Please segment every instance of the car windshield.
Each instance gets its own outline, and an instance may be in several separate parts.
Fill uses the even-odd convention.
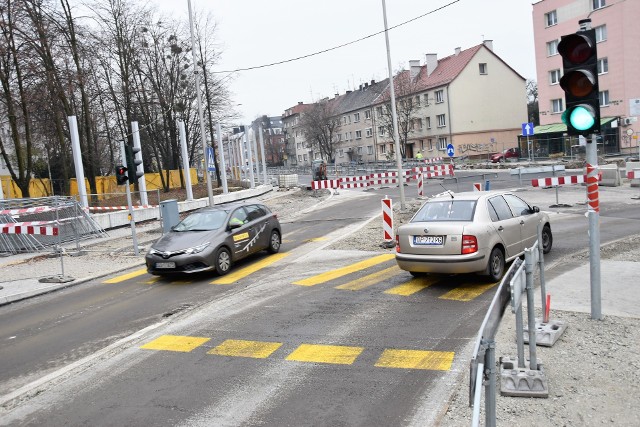
[[[218,229],[222,227],[226,224],[227,212],[223,211],[211,211],[209,212],[197,212],[188,216],[174,227],[173,230],[177,232],[194,231],[206,231]]]
[[[472,221],[476,200],[448,200],[446,201],[435,201],[425,203],[414,217],[411,222],[442,221]]]

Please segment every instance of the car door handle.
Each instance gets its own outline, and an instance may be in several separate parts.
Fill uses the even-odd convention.
[[[520,225],[524,225],[525,224],[524,220],[521,220],[520,223]]]
[[[504,227],[503,226],[499,226],[498,229],[498,231],[504,231]]]

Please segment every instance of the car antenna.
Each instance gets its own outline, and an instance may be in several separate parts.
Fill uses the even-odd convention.
[[[452,192],[442,185],[442,183],[439,183],[439,184],[445,191],[445,193],[449,194],[452,199],[454,199],[454,197],[453,192]]]

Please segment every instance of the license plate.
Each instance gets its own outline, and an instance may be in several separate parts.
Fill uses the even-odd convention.
[[[416,245],[439,246],[443,245],[444,240],[444,236],[414,236],[414,244]]]
[[[171,269],[175,268],[175,262],[159,262],[157,263],[156,264],[156,268],[159,269]]]

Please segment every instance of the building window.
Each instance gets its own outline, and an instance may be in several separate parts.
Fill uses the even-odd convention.
[[[366,136],[368,137],[372,137],[373,133],[372,128],[367,128],[366,131]]]
[[[554,85],[559,83],[561,76],[561,71],[560,69],[556,69],[549,72],[549,80],[551,85]]]
[[[558,44],[559,44],[558,40],[552,40],[554,41],[547,42],[546,47],[547,45],[547,56],[551,56],[559,54],[558,53]]]
[[[379,126],[378,129],[378,134],[382,136],[384,136],[385,132],[385,130],[384,126]]]
[[[360,120],[360,113],[354,113],[354,122],[359,122]]]
[[[436,103],[443,103],[444,101],[443,90],[439,90],[435,92],[435,95]]]
[[[382,117],[383,113],[383,109],[382,106],[378,106],[380,107],[376,107],[376,110],[378,118]]]
[[[371,117],[371,110],[365,110],[365,119],[370,119]]]
[[[485,63],[479,63],[479,73],[482,75],[486,75],[487,73],[487,64]]]
[[[431,129],[431,121],[429,116],[427,117],[426,118],[426,125],[427,129]]]
[[[363,151],[363,147],[362,146],[358,146],[357,149],[357,154],[360,155],[361,155]]]
[[[342,134],[339,133],[337,136],[337,140],[340,141],[342,141]]]
[[[438,127],[445,127],[446,125],[446,119],[445,114],[440,114],[442,115],[437,115]]]
[[[381,144],[380,147],[380,153],[383,154],[386,152],[386,146],[385,144]]]
[[[608,73],[608,58],[604,57],[606,58],[599,58],[597,64],[597,70],[598,74],[603,74]]]
[[[300,150],[302,149],[302,143],[297,143],[297,149]]]
[[[605,7],[606,5],[606,0],[592,0],[593,11],[594,10],[599,9]]]
[[[298,155],[298,162],[302,162],[302,155]]]
[[[368,146],[367,147],[367,154],[369,155],[373,155],[373,147],[374,146],[370,145]]]
[[[423,122],[421,118],[419,118],[415,119],[415,120],[417,128],[421,130],[423,127]]]
[[[447,145],[447,138],[445,137],[439,137],[438,140],[438,150],[442,151],[446,151]]]
[[[428,151],[433,151],[433,139],[428,139],[427,141],[427,145]]]
[[[559,113],[563,112],[564,108],[563,107],[563,99],[553,99],[552,101],[551,99],[552,107],[552,113]]]
[[[595,27],[596,43],[602,42],[607,40],[607,34],[606,25],[602,25],[602,26]]]
[[[308,155],[306,154],[304,154],[303,157],[304,162],[307,162],[308,158]]]
[[[355,133],[356,139],[360,139],[362,138],[361,134],[361,130],[359,130],[355,131]]]
[[[553,26],[557,24],[557,12],[554,10],[544,15],[545,17],[545,23],[547,27]]]
[[[609,104],[609,91],[607,90],[603,91],[600,91],[599,94],[599,102],[601,107],[608,106]]]
[[[426,93],[425,92],[424,97],[425,106],[429,106],[429,102],[428,93]]]
[[[339,149],[339,157],[342,158],[344,157],[344,151],[343,149]]]
[[[418,94],[415,98],[415,102],[416,106],[420,106],[421,104],[421,100],[419,95]]]

